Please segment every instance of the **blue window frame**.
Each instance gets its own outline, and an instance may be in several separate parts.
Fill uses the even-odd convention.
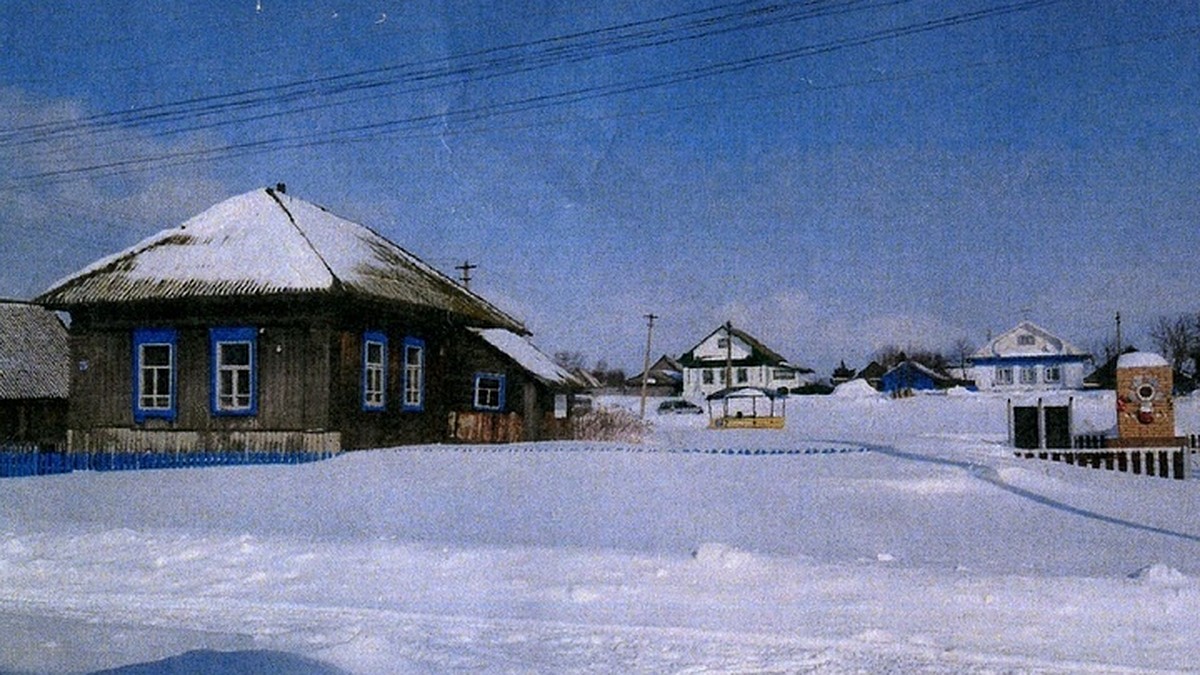
[[[402,361],[403,367],[402,410],[412,412],[424,411],[425,380],[425,342],[421,339],[410,337],[405,337],[403,342]]]
[[[473,400],[474,408],[480,410],[490,410],[494,411],[503,410],[505,405],[506,385],[506,378],[504,374],[488,373],[476,373],[474,377],[474,389]]]
[[[133,333],[133,414],[135,423],[143,423],[146,419],[155,418],[173,421],[177,416],[177,332],[173,329],[136,329]]]
[[[226,416],[252,416],[258,413],[257,383],[257,330],[251,327],[210,328],[210,338],[212,373],[211,411],[213,415]]]
[[[362,410],[367,411],[381,411],[386,409],[388,341],[386,335],[380,332],[369,331],[363,334],[362,375]]]

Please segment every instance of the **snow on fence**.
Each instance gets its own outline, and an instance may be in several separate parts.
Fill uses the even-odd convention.
[[[114,471],[272,464],[301,464],[327,459],[336,454],[331,452],[260,451],[186,452],[174,453],[148,452],[107,452],[103,451],[75,452],[50,451],[27,445],[0,445],[0,478],[37,476],[69,473],[75,471]]]

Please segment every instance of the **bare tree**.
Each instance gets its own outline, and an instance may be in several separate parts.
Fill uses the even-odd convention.
[[[559,351],[554,354],[553,360],[560,366],[571,371],[586,369],[586,358],[581,352],[575,351]]]
[[[1180,315],[1175,317],[1161,317],[1151,326],[1150,337],[1156,348],[1169,361],[1176,372],[1190,376],[1195,373],[1197,359],[1200,358],[1200,315]]]

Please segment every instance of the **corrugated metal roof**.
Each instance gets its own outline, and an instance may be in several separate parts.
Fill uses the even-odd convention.
[[[67,398],[69,390],[69,350],[67,330],[56,314],[42,307],[24,302],[0,301],[0,400],[27,399]]]
[[[578,387],[582,385],[572,373],[555,362],[525,337],[513,333],[504,329],[470,329],[485,341],[504,354],[529,373],[546,384]]]
[[[66,309],[89,305],[146,301],[294,294],[347,293],[384,301],[432,308],[458,314],[471,323],[527,333],[522,323],[372,230],[310,203],[265,187],[219,203],[177,227],[164,230],[123,251],[104,258],[58,282],[36,300],[49,306]]]

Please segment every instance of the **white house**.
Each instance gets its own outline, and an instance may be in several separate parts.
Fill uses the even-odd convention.
[[[1014,328],[992,339],[971,356],[968,376],[980,391],[1081,389],[1084,385],[1085,370],[1091,359],[1090,354],[1029,321],[1022,321]]]
[[[702,397],[731,386],[750,386],[789,393],[815,383],[814,371],[791,363],[753,337],[728,323],[713,331],[679,359],[683,374],[683,395],[689,397]]]

